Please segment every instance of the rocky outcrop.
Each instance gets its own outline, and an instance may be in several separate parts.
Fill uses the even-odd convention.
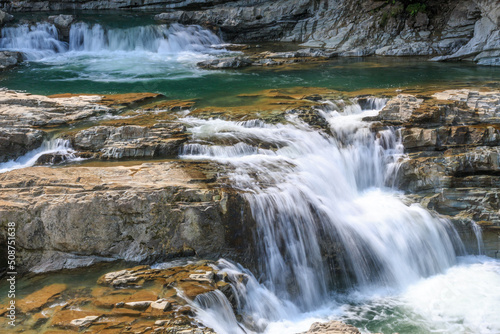
[[[5,12],[1,10],[0,11],[0,26],[3,26],[5,23],[10,22],[14,20],[14,16]]]
[[[75,135],[72,141],[75,149],[82,151],[88,151],[92,152],[91,156],[104,159],[136,158],[159,157],[176,157],[182,144],[187,141],[187,136],[185,127],[178,124],[162,123],[158,123],[151,127],[135,126],[132,125],[119,127],[100,126],[81,131]]]
[[[286,52],[271,52],[267,51],[249,56],[228,57],[209,60],[204,61],[197,64],[200,68],[209,69],[233,69],[251,66],[273,66],[290,64],[308,62],[323,61],[338,56],[337,53],[329,50],[318,48],[309,48]]]
[[[339,321],[332,321],[325,323],[314,323],[308,331],[300,334],[314,334],[312,333],[321,334],[360,334],[361,332],[355,327],[344,323]]]
[[[446,1],[424,1],[423,4],[405,5],[399,1],[365,1],[361,2],[343,1],[311,1],[263,2],[252,3],[241,1],[236,3],[224,4],[197,11],[175,11],[157,15],[156,19],[163,22],[179,22],[189,24],[200,24],[218,28],[227,40],[238,42],[276,40],[302,43],[306,46],[327,48],[342,56],[386,55],[391,56],[446,56],[435,60],[458,59],[470,59],[482,64],[494,65],[499,62],[498,53],[499,46],[498,3],[479,0],[463,0],[458,2]]]
[[[252,262],[250,250],[251,240],[251,223],[244,201],[232,191],[213,187],[216,180],[217,166],[208,163],[186,162],[167,162],[124,167],[77,167],[55,168],[40,167],[23,169],[0,174],[0,219],[2,226],[11,221],[17,224],[16,242],[18,267],[19,272],[41,272],[89,265],[96,262],[120,259],[131,261],[156,261],[172,257],[197,255],[212,258],[224,257]],[[4,244],[7,230],[3,228],[0,237],[0,243]]]
[[[474,24],[474,33],[472,38],[464,45],[453,54],[435,58],[435,60],[449,60],[464,59],[473,61],[483,65],[500,65],[500,6],[497,1],[479,0],[475,0],[476,12],[481,13],[478,17],[479,18]],[[466,17],[461,19],[465,19],[464,23],[472,24],[473,21]]]
[[[62,14],[54,16],[49,16],[48,20],[55,25],[59,33],[60,38],[65,41],[69,43],[69,36],[71,25],[71,24],[75,22],[76,18],[72,15],[67,15]]]
[[[0,90],[0,127],[13,127],[52,126],[68,124],[106,112],[112,111],[112,109],[99,104],[101,97],[96,95],[94,96],[78,96],[63,98],[54,98],[7,90]]]
[[[22,53],[13,51],[0,51],[0,71],[6,70],[14,67],[18,65],[23,61],[23,57]]]
[[[500,174],[500,91],[483,92],[467,90],[449,90],[429,96],[418,97],[402,94],[392,99],[375,119],[387,125],[400,127],[401,140],[408,154],[400,164],[396,185],[409,193],[412,198],[430,209],[461,222],[479,221],[486,226],[500,226],[499,203],[497,196],[500,190],[498,178]]]
[[[4,162],[18,157],[27,153],[27,152],[37,148],[41,145],[46,135],[44,131],[27,128],[0,128],[0,162]]]

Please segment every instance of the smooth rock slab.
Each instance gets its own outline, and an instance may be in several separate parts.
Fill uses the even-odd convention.
[[[70,322],[70,325],[81,328],[84,327],[88,327],[93,323],[100,317],[98,316],[86,316],[86,317],[78,319],[75,319]]]
[[[362,333],[355,327],[351,325],[348,325],[342,322],[338,321],[332,321],[325,323],[314,323],[308,331],[300,334],[358,334]]]

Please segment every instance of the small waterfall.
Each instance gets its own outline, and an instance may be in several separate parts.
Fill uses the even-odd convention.
[[[35,25],[24,24],[16,27],[3,27],[1,31],[0,48],[1,49],[13,50],[22,52],[27,56],[28,60],[34,60],[52,56],[58,53],[62,53],[68,51],[68,45],[58,39],[58,32],[56,28],[53,24],[45,23],[38,23]]]
[[[482,230],[481,226],[476,223],[475,221],[471,221],[472,227],[477,243],[477,251],[479,255],[484,255],[484,244],[482,234]]]
[[[195,52],[202,52],[206,51],[213,45],[223,44],[222,42],[216,35],[209,31],[198,26],[185,26],[178,24],[173,24],[169,26],[163,25],[154,25],[137,27],[125,29],[105,29],[99,24],[90,26],[86,23],[76,23],[71,27],[70,36],[69,51],[76,51],[97,52],[108,51],[144,51],[163,54],[175,54],[188,51]]]
[[[198,26],[184,26],[179,24],[165,25],[152,25],[121,29],[108,29],[98,24],[91,25],[80,22],[72,25],[70,31],[69,44],[58,39],[58,33],[56,28],[53,24],[45,23],[38,23],[34,25],[25,24],[14,27],[7,27],[2,29],[2,38],[0,42],[0,49],[16,50],[25,53],[29,60],[44,59],[58,54],[70,52],[75,53],[132,52],[145,52],[159,54],[178,54],[184,52],[204,53],[217,52],[210,47],[224,43],[221,39],[210,31]]]
[[[457,250],[462,251],[464,247],[450,222],[435,217],[418,205],[407,206],[399,198],[398,194],[386,186],[397,169],[397,161],[402,154],[402,146],[396,132],[388,130],[376,136],[369,130],[369,124],[362,121],[363,117],[377,114],[379,110],[365,109],[359,105],[349,108],[347,115],[327,106],[322,111],[336,138],[315,131],[296,118],[290,118],[288,124],[271,125],[260,122],[235,122],[186,118],[185,122],[191,129],[195,143],[187,144],[182,153],[183,158],[216,160],[227,165],[232,185],[243,193],[250,206],[257,225],[256,237],[264,286],[281,300],[291,301],[302,310],[310,310],[327,301],[333,287],[350,287],[400,289],[428,276],[440,273],[456,263]],[[369,108],[380,107],[382,102],[375,101],[364,104]],[[233,147],[234,142],[245,143]]]
[[[70,141],[61,139],[51,139],[53,140],[46,141],[38,148],[27,153],[19,158],[2,163],[0,163],[0,173],[4,173],[12,170],[34,166],[43,155],[53,155],[58,157],[58,160],[65,162],[80,160],[82,160],[75,155],[75,151],[71,148]]]

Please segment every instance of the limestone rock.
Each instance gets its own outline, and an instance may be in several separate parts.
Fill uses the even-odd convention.
[[[44,131],[31,129],[32,128],[0,128],[0,162],[2,162],[16,158],[27,153],[27,152],[37,148],[41,145],[46,134]]]
[[[86,317],[78,319],[75,319],[70,322],[70,325],[80,328],[84,328],[89,326],[96,321],[99,317],[100,316],[86,316]]]
[[[314,333],[321,334],[361,334],[361,332],[355,327],[344,323],[339,321],[332,321],[325,323],[314,323],[308,331],[300,334],[310,334]]]
[[[211,60],[207,60],[202,62],[197,63],[198,67],[206,69],[233,69],[245,67],[249,66],[253,63],[249,58],[245,57],[233,57],[229,58],[223,58]]]
[[[400,189],[404,190],[416,201],[427,207],[461,222],[474,221],[488,221],[494,226],[500,226],[499,206],[496,197],[500,184],[497,179],[500,174],[500,91],[477,91],[465,90],[448,90],[418,99],[409,95],[400,95],[390,100],[379,116],[374,118],[383,124],[391,126],[401,126],[400,135],[407,155],[400,163],[395,183]]]
[[[161,299],[151,303],[150,305],[153,309],[157,309],[161,311],[166,311],[171,305],[168,301],[164,299]]]
[[[5,23],[10,22],[14,20],[14,16],[5,12],[1,10],[0,11],[0,26],[3,26]]]
[[[71,24],[75,22],[75,18],[73,15],[69,15],[59,14],[61,15],[49,16],[48,20],[55,25],[58,30],[61,39],[65,41],[69,41],[69,34],[71,26]]]
[[[149,163],[126,167],[73,167],[57,168],[37,167],[11,171],[0,175],[0,210],[2,214],[2,225],[12,220],[17,222],[17,256],[20,269],[40,272],[78,266],[114,259],[122,259],[130,261],[157,261],[168,257],[191,256],[195,255],[216,257],[223,256],[236,259],[243,255],[250,263],[251,255],[251,243],[246,236],[251,234],[244,201],[236,193],[212,186],[216,180],[217,167],[208,162],[178,162]],[[5,234],[0,234],[0,244],[6,242]],[[123,276],[124,283],[128,284],[129,279]]]
[[[16,66],[22,62],[23,60],[23,56],[21,52],[11,51],[0,51],[0,71],[3,70],[9,69]]]
[[[97,157],[105,159],[152,157],[176,157],[181,146],[187,139],[184,125],[160,123],[151,127],[133,126],[112,127],[100,126],[94,127],[77,133],[73,140],[73,147],[78,150],[95,152]]]
[[[101,96],[76,96],[64,98],[50,98],[45,96],[33,95],[26,93],[4,90],[0,90],[0,126],[5,127],[24,127],[61,125],[66,124],[80,120],[106,112],[110,112],[112,109],[99,104]]]
[[[16,306],[19,311],[23,313],[31,313],[40,309],[45,306],[49,303],[54,301],[61,293],[67,289],[67,286],[64,284],[52,284],[41,289],[37,291],[16,302]]]
[[[480,9],[481,14],[479,19],[475,22],[473,37],[469,40],[467,44],[458,49],[455,53],[435,58],[435,60],[464,59],[472,60],[483,65],[500,65],[500,7],[497,2],[484,0],[474,1]]]
[[[129,308],[134,310],[138,310],[141,311],[146,309],[150,306],[153,301],[140,301],[136,302],[129,302],[124,304],[125,309],[126,308]]]

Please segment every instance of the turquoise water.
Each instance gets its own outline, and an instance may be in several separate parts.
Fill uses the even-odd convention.
[[[486,81],[500,80],[500,68],[483,67],[465,63],[436,63],[423,60],[360,58],[335,59],[329,62],[315,65],[311,68],[304,68],[299,65],[282,69],[278,68],[252,68],[241,70],[223,70],[211,71],[198,69],[194,63],[187,62],[181,71],[176,70],[176,76],[170,76],[162,71],[161,65],[166,71],[171,64],[152,61],[141,66],[159,70],[149,74],[133,73],[118,73],[119,69],[109,70],[116,77],[106,80],[105,72],[87,58],[84,63],[56,64],[41,61],[28,63],[17,69],[0,74],[0,84],[11,89],[25,90],[37,94],[76,93],[97,93],[102,94],[140,92],[151,92],[160,93],[172,99],[202,99],[209,103],[224,104],[223,97],[244,93],[250,93],[265,89],[300,86],[319,87],[350,91],[371,88],[396,88],[412,86],[421,86],[446,87],[454,83],[461,82],[465,85],[480,86]],[[101,65],[106,65],[103,59]],[[130,61],[124,58],[123,62]]]
[[[172,99],[198,99],[207,104],[223,105],[230,104],[224,97],[267,89],[300,86],[325,88],[350,91],[371,88],[395,88],[421,86],[446,87],[459,82],[469,86],[480,86],[489,81],[498,81],[500,77],[500,68],[477,66],[466,62],[454,63],[437,63],[415,58],[342,58],[315,64],[301,64],[283,67],[253,67],[240,70],[200,70],[195,64],[200,61],[238,53],[231,53],[218,46],[224,42],[216,34],[200,27],[168,26],[158,26],[153,19],[154,13],[111,12],[106,14],[96,13],[76,13],[80,23],[73,26],[69,44],[57,41],[57,32],[48,25],[32,26],[50,15],[43,13],[18,15],[19,21],[14,24],[19,28],[3,28],[1,48],[24,51],[30,60],[17,68],[0,74],[0,85],[11,89],[22,90],[37,94],[78,93],[108,94],[113,93],[148,92],[160,93]],[[274,49],[297,49],[300,45],[275,45]],[[47,43],[53,37],[53,43]],[[253,51],[266,50],[262,48]]]

